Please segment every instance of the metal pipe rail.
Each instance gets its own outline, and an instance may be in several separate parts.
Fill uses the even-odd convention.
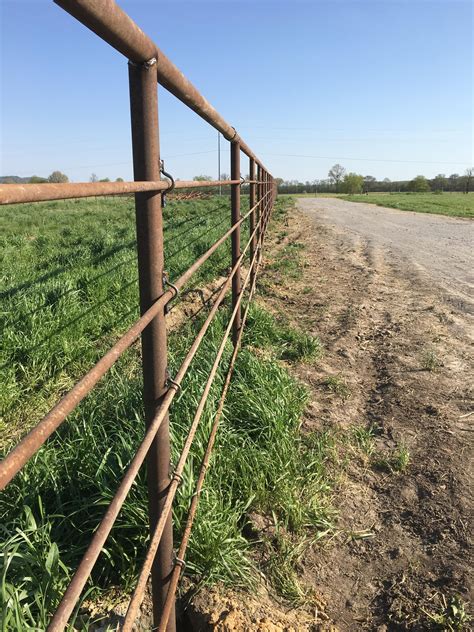
[[[169,181],[159,180],[161,181],[127,182],[49,183],[35,184],[10,184],[0,185],[0,205],[46,201],[103,196],[108,196],[147,192],[166,192],[170,187]],[[220,186],[256,184],[255,180],[237,180],[213,181],[177,181],[174,185],[174,189],[210,188]]]
[[[140,301],[140,316],[109,350],[0,463],[0,490],[5,487],[89,393],[126,350],[141,336],[146,430],[119,486],[92,538],[88,548],[48,627],[49,632],[64,630],[142,464],[147,460],[150,532],[150,544],[140,576],[126,616],[124,630],[131,630],[151,571],[154,623],[162,631],[175,632],[174,600],[180,573],[179,562],[173,562],[171,512],[173,500],[212,384],[219,368],[228,338],[232,335],[234,349],[191,504],[178,558],[184,556],[204,479],[252,297],[256,286],[257,272],[262,260],[263,245],[276,194],[273,178],[237,133],[158,48],[112,0],[55,0],[56,3],[128,58],[134,169],[134,181],[114,183],[56,183],[0,186],[0,205],[100,196],[135,194]],[[231,179],[218,181],[176,181],[175,189],[209,188],[219,186],[231,186],[231,227],[175,281],[164,286],[162,195],[171,189],[171,183],[160,176],[157,81],[221,133],[230,143]],[[166,306],[210,257],[229,239],[231,243],[231,269],[197,335],[173,380],[167,378]],[[232,309],[229,321],[195,413],[174,475],[170,477],[168,415],[171,405],[210,326],[232,286]],[[241,185],[249,186],[249,211],[241,215]],[[249,159],[249,179],[243,180],[240,173],[240,155],[242,151]],[[249,219],[249,240],[241,247],[241,225]],[[241,266],[248,251],[251,260],[245,278],[241,283]],[[248,300],[242,317],[242,303],[248,287]]]

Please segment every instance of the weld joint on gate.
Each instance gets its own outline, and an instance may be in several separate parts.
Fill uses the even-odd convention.
[[[140,67],[146,70],[150,69],[152,67],[157,63],[157,59],[156,57],[152,57],[152,58],[143,62],[135,62],[131,60],[127,61],[129,65],[135,67]]]

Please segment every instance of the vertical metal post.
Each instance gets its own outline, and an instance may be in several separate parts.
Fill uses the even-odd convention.
[[[251,157],[249,160],[249,178],[251,182],[249,186],[249,208],[252,209],[256,203],[256,185],[253,181],[255,180],[255,161]],[[256,210],[254,209],[250,215],[249,221],[250,233],[251,234],[255,231],[256,223]],[[252,238],[250,246],[250,261],[252,261],[257,247],[257,236],[256,233]],[[250,281],[252,287],[255,276],[255,266],[251,273],[251,277]]]
[[[221,156],[220,133],[218,130],[218,171],[217,178],[219,182],[221,179]],[[219,185],[219,196],[223,195],[222,194],[222,185]]]
[[[240,180],[240,143],[236,142],[231,142],[230,152],[231,172],[231,180]],[[240,183],[231,185],[231,225],[236,224],[240,218]],[[233,231],[231,238],[231,259],[232,267],[235,265],[240,255],[240,226]],[[232,306],[234,309],[241,291],[240,265],[232,279]],[[240,306],[233,323],[232,338],[234,345],[236,344],[241,325],[241,306]]]
[[[265,198],[263,202],[263,237],[265,240],[265,234],[267,231],[267,226],[268,204],[268,188],[267,173],[265,170],[263,173],[263,194]]]
[[[135,181],[158,181],[160,177],[157,77],[156,59],[142,64],[129,63],[129,76],[134,176]],[[163,275],[164,263],[163,240],[162,203],[160,193],[149,192],[135,194],[136,222],[140,300],[140,309],[142,314],[152,305],[163,292]],[[147,427],[157,412],[166,389],[167,365],[167,342],[165,316],[162,310],[142,333],[142,359],[143,369],[145,420]],[[170,481],[170,452],[169,421],[167,416],[161,426],[147,456],[147,470],[150,529],[153,533],[163,505],[163,498]],[[167,594],[169,578],[173,565],[173,543],[171,516],[166,525],[151,572],[152,582],[154,625],[158,625]],[[175,632],[175,615],[174,608],[167,627],[168,632]]]
[[[261,183],[262,175],[262,170],[260,164],[257,167],[257,179],[259,183],[257,186],[257,193],[258,201],[257,216],[258,230],[257,234],[259,241],[262,231],[262,201],[261,203],[262,195],[262,187]],[[261,249],[258,256],[259,262],[261,258]]]

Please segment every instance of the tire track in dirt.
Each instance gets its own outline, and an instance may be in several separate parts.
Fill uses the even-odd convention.
[[[468,414],[472,409],[472,346],[467,335],[467,316],[445,301],[444,290],[428,283],[426,277],[388,257],[385,250],[358,235],[348,235],[295,212],[291,214],[286,242],[297,238],[306,245],[302,278],[289,293],[288,288],[267,301],[276,311],[284,299],[291,321],[321,338],[327,352],[318,366],[300,371],[300,377],[311,387],[312,401],[305,424],[309,428],[360,425],[374,429],[375,454],[368,463],[352,463],[335,503],[339,508],[339,536],[324,548],[315,549],[306,561],[302,577],[328,597],[328,610],[339,630],[435,630],[432,619],[455,594],[469,600],[470,572],[469,519],[474,508],[469,488],[469,450],[472,434]],[[324,379],[329,375],[341,375],[351,394],[347,399],[335,397],[324,389]],[[409,452],[409,466],[396,474],[387,463],[401,445]],[[311,294],[303,289],[312,286]]]

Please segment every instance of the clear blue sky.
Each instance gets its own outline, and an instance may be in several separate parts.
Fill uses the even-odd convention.
[[[461,173],[473,163],[472,3],[467,0],[382,0],[190,1],[134,0],[119,3],[188,77],[262,159],[275,176],[305,181],[326,177],[329,167],[338,161],[349,170],[382,178],[410,178],[417,174]],[[46,175],[59,168],[76,181],[87,181],[93,171],[100,177],[132,179],[127,69],[125,59],[49,0],[1,0],[1,148],[0,175]],[[217,133],[160,87],[161,150],[169,171],[184,180],[201,173],[217,176]],[[223,171],[228,171],[227,143],[223,142]]]

